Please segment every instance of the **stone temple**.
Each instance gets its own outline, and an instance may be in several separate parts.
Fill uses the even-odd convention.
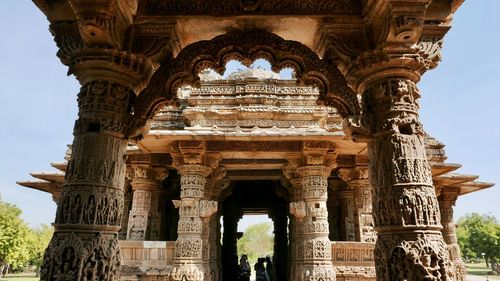
[[[447,162],[443,144],[425,132],[418,116],[420,93],[416,84],[426,71],[436,67],[441,58],[440,48],[461,0],[339,0],[320,1],[298,0],[33,0],[46,16],[59,51],[57,56],[82,85],[78,97],[79,113],[74,129],[74,141],[65,154],[65,161],[51,164],[58,172],[31,173],[37,180],[18,184],[51,193],[58,206],[54,224],[55,232],[44,258],[40,280],[107,280],[236,281],[234,265],[238,238],[237,223],[244,214],[267,214],[274,223],[274,263],[279,281],[375,280],[380,281],[465,281],[465,268],[460,256],[453,220],[453,207],[458,196],[493,186],[476,180],[477,176],[454,173],[461,165]],[[248,66],[258,59],[267,59],[273,71],[256,68],[241,70],[222,78],[226,63],[234,59]],[[291,79],[280,79],[277,71],[290,68],[293,72]]]

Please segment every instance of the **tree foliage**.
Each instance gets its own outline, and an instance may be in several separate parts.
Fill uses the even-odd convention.
[[[268,255],[272,256],[273,252],[274,238],[271,231],[272,227],[272,223],[266,222],[249,226],[245,231],[242,237],[238,240],[237,244],[238,252],[238,256],[245,254],[247,255],[251,264],[255,263],[258,257],[264,257]]]
[[[37,270],[41,267],[43,260],[43,256],[46,249],[52,237],[53,233],[53,228],[50,226],[42,223],[39,227],[31,229],[28,241],[29,239],[32,243],[28,245],[29,255],[28,265],[35,267]]]
[[[461,248],[464,258],[469,259],[482,258],[482,254],[483,252],[487,263],[490,261],[497,261],[500,257],[500,226],[496,218],[490,215],[482,215],[475,213],[471,213],[461,217],[458,221],[457,236],[459,245]]]
[[[0,265],[7,264],[14,268],[23,266],[30,256],[26,246],[29,241],[27,240],[29,231],[28,227],[20,217],[21,213],[20,209],[13,205],[0,200]]]
[[[37,270],[41,265],[44,252],[51,238],[53,230],[51,226],[43,225],[37,228],[30,228],[21,218],[21,210],[13,205],[5,202],[0,199],[0,270],[7,264],[15,271],[22,271],[29,267],[33,267]]]

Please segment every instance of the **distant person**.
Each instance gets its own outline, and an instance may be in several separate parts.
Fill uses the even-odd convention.
[[[264,265],[265,259],[266,258],[258,258],[258,260],[256,264],[254,266],[255,273],[256,275],[256,281],[270,281]]]
[[[239,266],[239,280],[242,281],[248,281],[250,280],[251,270],[250,264],[249,264],[247,255],[242,255]]]
[[[268,255],[265,260],[266,262],[266,271],[268,276],[270,280],[271,281],[277,281],[277,277],[276,272],[271,259]]]

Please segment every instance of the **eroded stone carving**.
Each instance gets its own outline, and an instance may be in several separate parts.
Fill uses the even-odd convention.
[[[371,180],[374,192],[373,205],[374,222],[378,235],[376,246],[376,258],[377,280],[455,280],[445,243],[441,235],[441,217],[438,203],[432,181],[432,176],[423,141],[423,130],[418,118],[418,100],[420,96],[413,81],[406,79],[386,79],[371,85],[364,94],[364,107],[368,125],[373,135],[369,147],[369,157],[375,160],[370,163]]]

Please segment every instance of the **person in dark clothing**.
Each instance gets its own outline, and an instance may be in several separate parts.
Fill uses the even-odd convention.
[[[242,255],[238,268],[239,272],[238,276],[238,280],[243,281],[248,281],[250,280],[251,270],[250,264],[249,264],[247,255]]]
[[[255,263],[254,268],[256,275],[256,281],[270,281],[268,276],[264,265],[265,259],[266,258],[258,258],[258,260],[256,264]]]
[[[266,271],[268,276],[270,280],[271,281],[277,281],[277,279],[276,272],[271,259],[268,255],[265,260],[266,260]]]

